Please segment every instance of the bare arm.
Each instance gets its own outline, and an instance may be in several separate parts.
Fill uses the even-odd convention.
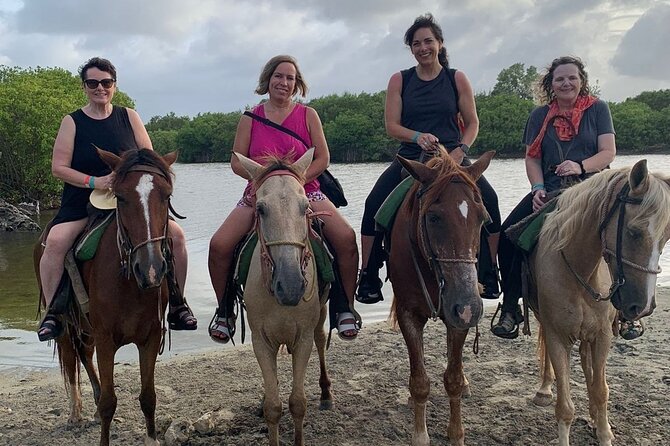
[[[307,107],[307,112],[306,117],[308,129],[312,143],[315,149],[313,160],[306,173],[306,182],[309,182],[315,179],[329,166],[330,158],[329,149],[325,137],[320,119],[316,111],[312,107]]]
[[[133,131],[136,144],[138,148],[145,148],[153,150],[153,146],[145,126],[141,119],[139,115],[134,109],[126,108]]]
[[[473,90],[470,82],[466,75],[461,71],[456,71],[455,76],[455,80],[459,98],[458,105],[459,112],[463,120],[465,128],[461,137],[461,143],[471,146],[474,142],[478,134],[479,124]],[[456,161],[460,163],[466,154],[458,147],[450,154]]]
[[[241,115],[238,125],[235,136],[233,151],[242,155],[248,158],[251,134],[252,118],[245,115]],[[231,159],[231,167],[234,173],[247,180],[251,180],[250,176],[242,166],[237,158],[233,156]]]
[[[544,181],[541,159],[527,156],[525,158],[526,173],[532,188],[537,187],[537,190],[532,190],[533,198],[533,210],[535,211],[543,206],[546,196],[546,192],[543,185]],[[525,150],[528,151],[528,145]],[[540,189],[539,185],[542,185]]]
[[[615,135],[610,133],[597,136],[597,146],[598,150],[596,154],[581,161],[585,173],[599,172],[610,164],[614,159],[616,154]],[[556,170],[556,174],[560,176],[578,175],[582,174],[582,168],[577,161],[566,160],[557,166]]]

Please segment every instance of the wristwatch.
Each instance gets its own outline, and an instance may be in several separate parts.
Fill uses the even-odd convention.
[[[467,155],[470,148],[467,144],[463,143],[461,143],[459,147],[460,147],[463,152]]]

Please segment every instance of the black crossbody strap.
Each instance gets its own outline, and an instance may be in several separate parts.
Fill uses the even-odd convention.
[[[295,132],[289,129],[266,118],[260,116],[249,111],[245,111],[243,114],[252,118],[268,126],[272,127],[289,135],[300,141],[306,148],[310,148],[306,141],[299,135]]]

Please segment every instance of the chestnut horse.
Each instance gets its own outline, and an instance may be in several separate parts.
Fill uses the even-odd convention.
[[[84,365],[92,382],[101,424],[100,446],[109,446],[110,426],[117,404],[113,378],[115,353],[122,346],[133,342],[138,347],[141,379],[140,405],[145,417],[147,434],[145,445],[158,445],[155,421],[156,396],[154,382],[154,369],[162,339],[165,311],[168,300],[167,274],[169,257],[169,243],[167,233],[169,201],[172,191],[172,173],[169,166],[177,159],[176,151],[161,157],[149,149],[127,151],[120,157],[99,149],[99,156],[117,173],[112,187],[118,203],[115,220],[106,229],[100,241],[95,257],[82,265],[82,278],[89,297],[90,334],[85,327],[77,327],[67,324],[64,333],[56,340],[62,370],[71,399],[71,413],[69,422],[81,421],[81,399],[79,385],[80,362]],[[100,376],[99,381],[91,359],[95,348]]]
[[[464,432],[461,417],[461,397],[467,385],[462,368],[462,350],[469,328],[476,326],[483,313],[483,305],[478,288],[476,261],[482,224],[487,220],[488,216],[475,182],[488,166],[495,152],[487,152],[469,167],[459,167],[442,148],[439,154],[425,165],[398,157],[402,165],[416,180],[400,208],[392,229],[389,262],[389,271],[394,293],[391,316],[397,319],[408,349],[410,364],[409,388],[414,406],[414,426],[412,446],[429,445],[426,421],[426,406],[430,385],[424,364],[423,341],[423,329],[429,318],[440,318],[447,328],[447,342],[448,364],[444,376],[444,385],[450,399],[450,417],[447,434],[452,444],[464,445]]]
[[[294,445],[303,445],[303,426],[306,409],[306,399],[304,391],[304,379],[313,344],[317,347],[320,363],[321,409],[329,409],[332,405],[331,383],[326,371],[325,356],[326,335],[324,329],[326,314],[327,287],[320,292],[315,261],[309,242],[311,212],[304,190],[305,174],[312,161],[312,148],[293,164],[281,159],[270,159],[265,167],[239,154],[235,154],[253,180],[256,196],[256,229],[258,242],[252,258],[244,292],[244,296],[252,338],[253,349],[262,372],[264,385],[264,414],[268,427],[269,445],[279,446],[278,424],[283,410],[279,395],[277,369],[277,356],[280,345],[285,344],[292,355],[293,374],[292,391],[288,401],[294,424]]]
[[[605,367],[615,325],[616,307],[627,320],[637,320],[652,313],[655,307],[655,290],[660,254],[670,235],[670,181],[668,177],[647,173],[646,160],[641,160],[632,167],[605,171],[567,189],[558,199],[556,209],[547,215],[535,249],[529,260],[531,275],[534,279],[529,288],[529,302],[541,324],[540,337],[541,366],[543,381],[534,399],[537,405],[549,405],[552,400],[551,388],[555,373],[557,392],[555,412],[558,424],[559,446],[569,445],[569,433],[575,411],[570,395],[570,354],[575,341],[581,340],[579,350],[588,393],[590,417],[595,424],[599,445],[611,445],[613,434],[609,424],[607,411],[608,395]]]

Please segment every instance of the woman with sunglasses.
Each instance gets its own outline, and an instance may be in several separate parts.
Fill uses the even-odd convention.
[[[128,108],[111,105],[116,88],[116,69],[110,61],[95,56],[80,67],[79,73],[88,102],[85,106],[63,117],[53,148],[52,165],[52,174],[64,182],[60,209],[52,221],[44,246],[44,252],[40,261],[40,280],[47,312],[38,330],[40,342],[57,338],[64,331],[60,318],[50,312],[50,305],[59,285],[64,269],[64,257],[87,222],[87,206],[92,189],[105,190],[111,188],[114,176],[109,167],[98,157],[95,146],[119,155],[124,150],[143,148],[152,149],[152,144],[144,125],[137,112]],[[175,259],[175,274],[180,291],[184,289],[187,265],[187,255],[183,230],[171,219],[168,230],[173,242],[173,252]],[[170,309],[168,320],[171,330],[196,330],[197,321],[182,296],[170,296]]]
[[[502,225],[499,249],[499,259],[502,283],[503,299],[501,315],[498,321],[491,329],[495,336],[511,339],[518,337],[519,324],[524,321],[518,302],[522,292],[521,271],[522,255],[506,235],[505,230],[542,207],[547,200],[547,194],[567,187],[608,167],[615,157],[616,151],[614,126],[607,103],[591,95],[584,63],[577,57],[565,56],[553,60],[538,83],[539,100],[543,104],[532,111],[527,121],[523,139],[526,149],[525,166],[531,190],[512,211]],[[622,321],[620,333],[625,339],[633,339],[642,335],[643,329],[639,322]]]
[[[328,167],[330,155],[320,119],[315,110],[294,100],[296,94],[306,95],[307,87],[296,60],[289,55],[278,55],[269,60],[261,72],[255,92],[260,95],[269,94],[269,99],[253,108],[252,113],[280,125],[299,135],[299,139],[246,115],[241,116],[237,129],[233,150],[262,164],[265,156],[280,156],[292,154],[296,160],[310,148],[306,145],[314,147],[314,158],[306,174],[305,192],[313,211],[325,213],[319,216],[324,222],[323,232],[325,237],[332,245],[335,252],[345,298],[339,293],[331,294],[331,308],[339,337],[344,340],[353,340],[357,335],[361,318],[353,310],[356,279],[358,264],[358,253],[354,230],[320,189],[316,178]],[[209,259],[209,272],[219,306],[209,327],[210,336],[215,342],[226,343],[234,336],[236,319],[233,313],[234,293],[228,286],[234,268],[233,261],[236,246],[253,227],[255,209],[253,192],[249,183],[242,198],[210,240]],[[247,180],[252,180],[234,156],[231,160],[231,167],[236,174]]]

